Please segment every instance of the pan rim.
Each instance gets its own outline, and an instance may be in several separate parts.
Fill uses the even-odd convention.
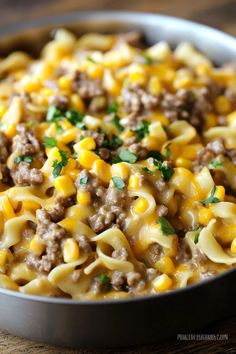
[[[0,28],[0,39],[4,39],[4,37],[18,35],[22,32],[37,28],[42,30],[47,26],[54,26],[61,25],[66,26],[67,21],[72,18],[72,25],[75,21],[86,22],[95,18],[98,22],[102,20],[110,21],[115,20],[121,24],[128,20],[131,22],[138,24],[144,24],[147,20],[154,24],[157,20],[161,22],[168,21],[183,27],[192,27],[196,31],[207,32],[210,40],[211,36],[218,36],[218,42],[226,41],[228,46],[232,45],[236,47],[236,38],[215,28],[196,22],[178,17],[153,13],[137,11],[121,11],[113,10],[111,11],[95,10],[93,11],[81,11],[69,12],[61,14],[46,16],[25,22],[18,22],[10,25],[5,28]],[[236,267],[219,274],[211,278],[206,279],[190,285],[184,288],[175,289],[165,293],[144,295],[131,298],[119,299],[83,300],[75,300],[64,298],[53,298],[44,296],[27,294],[1,288],[0,289],[0,296],[2,295],[14,297],[24,300],[36,302],[70,305],[90,305],[110,305],[127,303],[142,302],[150,300],[156,300],[176,296],[176,295],[189,292],[220,280],[221,279],[228,276],[236,271]]]

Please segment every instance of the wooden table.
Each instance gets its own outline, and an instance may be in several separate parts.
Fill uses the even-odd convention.
[[[86,1],[66,0],[43,0],[39,1],[25,0],[16,1],[12,0],[2,0],[0,3],[1,7],[0,18],[0,27],[14,22],[18,22],[30,20],[46,15],[71,11],[76,10],[91,10],[100,9],[140,11],[157,12],[182,17],[203,23],[218,28],[236,36],[236,0],[199,0],[195,1],[187,0],[131,0],[127,1],[117,0],[92,0]],[[160,342],[154,345],[138,348],[134,348],[121,351],[117,350],[68,350],[45,345],[14,337],[0,333],[0,354],[89,354],[102,353],[106,354],[121,353],[131,354],[178,353],[205,353],[209,354],[224,353],[231,354],[235,353],[236,347],[236,318],[232,318],[220,321],[197,332],[207,334],[228,334],[228,340],[216,341],[202,340],[180,341],[175,338]]]

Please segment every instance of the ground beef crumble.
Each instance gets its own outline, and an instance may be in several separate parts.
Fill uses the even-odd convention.
[[[149,110],[153,109],[157,107],[159,102],[158,97],[151,94],[150,94],[143,89],[135,85],[123,88],[122,93],[122,99],[125,111],[128,113],[133,113],[131,112],[137,113],[142,111],[143,110]]]
[[[44,160],[44,154],[41,146],[38,140],[34,134],[33,131],[29,130],[25,124],[19,124],[17,127],[18,134],[13,138],[12,148],[12,152],[15,153],[16,157],[28,156],[39,159],[42,163]],[[15,167],[11,171],[11,176],[13,180],[16,185],[24,186],[31,185],[39,185],[43,183],[43,175],[39,168],[31,168],[31,164],[23,161],[18,164],[15,164]]]
[[[9,155],[10,143],[10,142],[6,135],[2,132],[0,132],[0,175],[2,182],[7,184],[11,182],[9,169],[8,168],[6,164],[7,159]]]
[[[63,240],[69,236],[67,230],[62,227],[54,222],[52,222],[49,214],[44,208],[36,210],[37,226],[36,233],[39,237],[42,242],[46,247],[45,251],[41,257],[36,256],[33,254],[29,255],[26,260],[28,266],[34,268],[36,271],[49,273],[51,269],[59,264],[63,262],[62,256],[62,252],[61,248]]]
[[[90,100],[97,96],[102,96],[102,98],[105,94],[105,92],[102,86],[101,80],[97,79],[89,79],[89,78],[85,72],[76,71],[73,78],[73,87],[74,91],[78,93],[82,99],[89,100]]]

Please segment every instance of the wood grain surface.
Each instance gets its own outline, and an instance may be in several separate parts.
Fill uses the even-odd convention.
[[[43,16],[78,10],[118,10],[143,11],[161,13],[186,18],[215,27],[236,36],[236,0],[127,0],[88,0],[86,1],[78,0],[0,0],[0,27],[4,27],[12,23],[25,21],[35,19]],[[228,354],[232,354],[236,352],[236,318],[230,318],[218,322],[200,330],[195,333],[212,334],[228,334],[228,340],[198,340],[181,341],[174,338],[156,343],[158,344],[143,347],[120,350],[78,350],[58,348],[42,344],[11,336],[0,332],[0,354],[100,354],[154,354],[158,353],[179,354],[185,353]]]

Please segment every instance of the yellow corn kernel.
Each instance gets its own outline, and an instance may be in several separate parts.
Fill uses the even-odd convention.
[[[227,97],[223,96],[219,96],[215,101],[215,108],[218,113],[222,114],[226,114],[230,112],[231,108],[231,104]]]
[[[120,139],[124,140],[125,142],[125,140],[130,138],[134,136],[134,132],[133,132],[129,130],[125,131],[127,130],[124,131],[119,135]]]
[[[159,78],[155,76],[154,76],[150,78],[148,85],[148,91],[152,94],[157,96],[160,95],[162,88],[162,84]]]
[[[40,204],[34,201],[24,200],[26,201],[22,201],[22,205],[23,209],[30,210],[30,211],[34,211],[40,208],[41,206]]]
[[[60,121],[60,125],[63,130],[68,130],[74,128],[72,124],[66,119],[64,119]]]
[[[65,174],[69,172],[71,170],[75,169],[77,166],[77,161],[75,159],[71,158],[69,158],[66,166],[64,167],[63,168],[63,174]]]
[[[103,85],[104,89],[106,89],[111,95],[118,96],[120,93],[121,88],[118,82],[113,76],[110,70],[108,69],[106,69],[104,73],[103,80]]]
[[[89,205],[91,202],[91,197],[90,192],[84,191],[78,191],[77,196],[77,202],[82,205],[85,206],[85,205]]]
[[[167,256],[163,256],[160,260],[155,263],[155,268],[162,273],[169,275],[174,273],[175,269],[175,266],[171,258]]]
[[[216,186],[216,190],[214,196],[215,197],[219,199],[221,200],[219,201],[224,201],[225,195],[225,188],[223,186],[219,185],[220,186]]]
[[[52,95],[53,93],[53,91],[47,88],[42,88],[40,92],[43,96],[48,97]]]
[[[128,178],[129,174],[129,169],[127,165],[123,162],[118,163],[114,164],[111,167],[111,172],[113,177],[116,176],[122,178],[124,180],[126,180]]]
[[[166,127],[167,126],[169,125],[169,121],[168,119],[162,112],[158,111],[154,111],[153,113],[154,115],[155,121],[159,121],[162,125]]]
[[[142,86],[146,84],[146,81],[147,79],[144,73],[142,72],[131,72],[129,75],[129,81],[134,84],[140,85]]]
[[[232,126],[236,126],[236,111],[233,112],[228,115],[227,114],[227,119],[228,125]]]
[[[129,188],[132,189],[137,189],[139,186],[139,176],[134,174],[135,175],[131,175],[129,179]]]
[[[4,226],[4,215],[2,211],[0,211],[0,233],[2,233]]]
[[[86,168],[87,169],[91,169],[93,166],[94,162],[100,159],[98,155],[97,156],[94,152],[87,150],[83,149],[81,150],[80,150],[78,154],[78,161],[82,167]]]
[[[139,198],[134,202],[134,206],[133,209],[136,214],[141,214],[143,213],[148,209],[149,205],[149,204],[145,198],[139,197],[141,198]]]
[[[98,79],[103,77],[103,75],[104,69],[102,65],[98,64],[94,64],[92,65],[91,63],[87,69],[88,76],[92,79]]]
[[[176,77],[173,83],[174,88],[177,90],[184,88],[187,88],[191,86],[192,82],[192,78],[187,76],[185,77]]]
[[[76,169],[74,169],[67,171],[67,173],[74,182],[78,176],[78,175],[80,172],[80,170],[75,168]]]
[[[0,209],[2,212],[4,216],[4,219],[7,220],[12,218],[15,217],[15,213],[13,208],[8,197],[6,196],[1,196],[0,199]]]
[[[87,137],[85,138],[74,145],[74,151],[78,153],[82,149],[90,150],[94,150],[96,148],[96,144],[95,140],[91,137]]]
[[[68,130],[67,130],[60,134],[60,142],[65,143],[63,144],[67,144],[75,140],[78,134],[78,130],[75,126],[74,128],[72,128]]]
[[[33,252],[36,256],[40,256],[44,251],[46,247],[46,245],[42,243],[38,235],[35,235],[32,240],[31,239],[30,245],[29,247],[31,252]]]
[[[201,63],[199,64],[195,67],[195,71],[198,76],[209,76],[210,72],[210,66],[205,63]]]
[[[211,113],[208,113],[204,115],[205,120],[206,128],[210,128],[216,126],[217,124],[217,116],[215,114]]]
[[[68,197],[76,193],[76,189],[73,182],[69,176],[65,175],[57,177],[54,181],[54,184],[57,191],[64,197]]]
[[[178,167],[184,167],[188,169],[191,169],[192,165],[192,161],[189,160],[182,157],[178,157],[175,162],[175,165]]]
[[[231,248],[230,249],[233,254],[236,254],[236,237],[235,237],[232,242],[231,244]]]
[[[205,207],[202,207],[199,212],[198,217],[198,221],[201,225],[205,225],[209,223],[210,221],[214,216],[214,215],[211,210]]]
[[[167,275],[165,274],[163,274],[154,279],[153,284],[153,288],[154,286],[155,291],[160,292],[166,291],[170,289],[173,283],[172,279]]]
[[[4,267],[6,265],[7,259],[7,252],[2,250],[0,250],[0,267]]]
[[[61,76],[58,80],[58,84],[60,88],[66,90],[70,90],[71,88],[72,83],[70,79],[69,78],[65,76]]]
[[[71,238],[69,238],[65,240],[63,247],[63,258],[65,263],[69,263],[78,260],[79,256],[79,248],[78,244],[75,239]]]
[[[0,105],[0,118],[6,113],[7,109],[7,107],[3,105]]]
[[[162,144],[163,143],[159,141],[157,137],[151,136],[147,136],[143,139],[143,143],[142,141],[144,147],[146,147],[149,151],[156,150],[154,151],[160,150]]]
[[[24,90],[28,93],[32,93],[30,92],[38,91],[40,87],[40,83],[38,79],[28,77],[24,77],[22,81],[22,86],[23,84]]]
[[[111,178],[111,168],[110,164],[106,163],[104,160],[100,159],[94,162],[92,171],[97,177],[105,183],[109,183]]]
[[[70,98],[71,107],[76,110],[82,112],[84,112],[85,108],[84,102],[83,101],[81,97],[77,94],[72,94]]]
[[[190,160],[194,160],[196,157],[199,150],[202,149],[202,145],[200,144],[194,144],[192,145],[188,145],[188,147],[187,148],[183,148],[181,151],[181,156],[186,159]]]

